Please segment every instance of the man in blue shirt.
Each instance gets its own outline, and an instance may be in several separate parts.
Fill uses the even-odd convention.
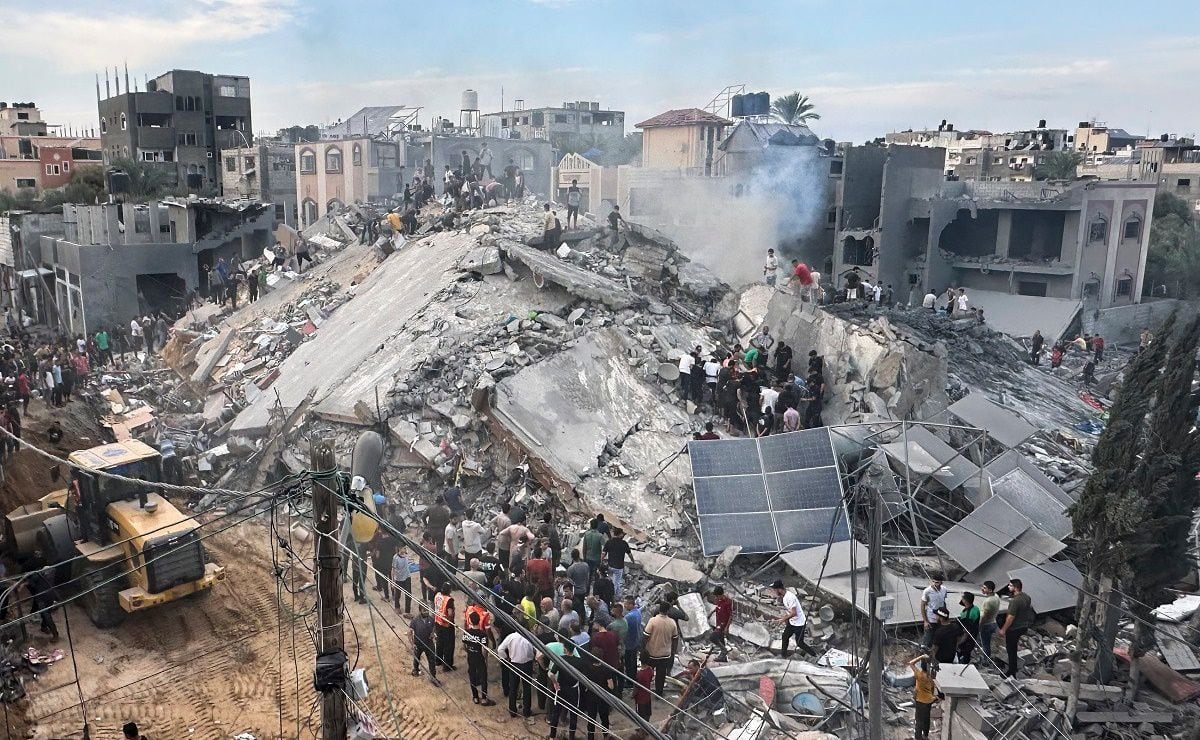
[[[641,608],[637,605],[635,597],[627,594],[624,598],[625,621],[628,627],[624,643],[624,653],[623,657],[624,671],[630,686],[636,686],[636,674],[638,665],[638,655],[641,645],[643,625]]]

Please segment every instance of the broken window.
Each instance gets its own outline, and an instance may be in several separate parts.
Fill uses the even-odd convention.
[[[873,265],[876,254],[873,237],[867,236],[860,240],[852,237],[846,237],[843,244],[843,262],[848,265],[865,266]]]
[[[827,218],[827,223],[831,224],[835,224],[837,220],[837,212],[836,208],[831,208],[828,213]]]
[[[183,97],[176,95],[175,98],[175,106],[176,110],[183,111],[184,109],[184,104]]]
[[[284,204],[276,203],[274,206],[274,217],[277,222],[284,222],[286,213],[285,206]]]
[[[362,153],[360,144],[354,144],[352,152],[352,164],[355,166],[362,166]]]
[[[1176,189],[1190,189],[1191,185],[1190,178],[1179,178],[1176,183]]]
[[[23,188],[36,188],[36,182],[34,178],[15,178],[15,185],[18,189]]]
[[[302,204],[303,226],[309,226],[316,222],[318,218],[318,208],[316,202],[311,199],[305,199]]]
[[[530,123],[530,118],[527,116],[521,118],[521,124],[524,125],[529,125]]]
[[[1131,296],[1133,282],[1132,278],[1126,277],[1118,280],[1116,284],[1116,296],[1119,297]]]
[[[830,175],[838,175],[842,174],[843,170],[843,161],[839,159],[834,159],[830,161]]]
[[[966,164],[971,165],[973,165],[977,163],[977,157],[973,156],[968,156],[966,159]]]
[[[1045,297],[1047,294],[1047,283],[1042,281],[1018,281],[1018,295]]]
[[[255,168],[255,158],[252,156],[248,156],[244,158],[244,169],[249,170]]]
[[[507,118],[502,117],[501,120],[501,127],[506,129],[509,125],[509,119]]]
[[[1102,242],[1107,239],[1108,222],[1103,216],[1099,216],[1090,223],[1088,239],[1089,243]]]
[[[1123,238],[1127,240],[1135,240],[1140,239],[1142,227],[1141,219],[1137,216],[1133,216],[1124,223]]]
[[[236,172],[237,168],[236,163],[236,159],[233,157],[225,157],[225,168],[227,172]]]
[[[303,173],[312,173],[316,171],[316,159],[315,154],[311,149],[301,150],[300,157],[300,171]]]

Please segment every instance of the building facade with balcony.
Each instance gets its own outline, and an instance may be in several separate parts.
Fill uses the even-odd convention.
[[[171,70],[147,82],[145,91],[129,91],[127,78],[125,92],[101,99],[97,88],[102,148],[105,164],[124,158],[157,164],[173,176],[175,182],[194,192],[216,192],[221,182],[218,159],[220,150],[250,145],[253,136],[249,78],[244,76],[216,75],[190,70]]]
[[[347,205],[358,202],[377,202],[386,200],[404,190],[404,148],[400,143],[363,137],[328,141],[307,142],[294,145],[295,185],[299,211],[299,228],[310,226],[328,213],[344,210]]]
[[[607,152],[618,146],[625,136],[625,112],[617,110],[601,110],[599,102],[589,101],[563,102],[562,107],[547,107],[528,109],[517,109],[481,115],[482,133],[487,136],[504,139],[547,140],[558,155],[568,152],[584,153],[593,150]]]
[[[296,228],[299,223],[299,210],[297,198],[297,184],[296,149],[294,145],[260,143],[251,147],[243,147],[221,150],[222,194],[227,197],[255,200],[272,204],[276,222]]]

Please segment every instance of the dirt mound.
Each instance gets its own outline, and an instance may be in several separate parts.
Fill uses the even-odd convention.
[[[92,447],[107,442],[97,421],[97,414],[85,400],[75,400],[61,408],[52,408],[39,398],[30,401],[28,413],[22,416],[22,437],[34,446],[63,458],[76,450]],[[54,462],[28,449],[21,449],[12,457],[6,460],[3,467],[3,482],[0,486],[0,513],[5,513],[21,505],[34,501],[48,492],[65,486],[67,470],[59,470],[60,478],[55,482],[51,472],[58,467]],[[65,433],[57,444],[51,442],[46,435],[46,430],[56,421]]]

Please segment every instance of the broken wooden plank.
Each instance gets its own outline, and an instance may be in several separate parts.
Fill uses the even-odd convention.
[[[1066,698],[1070,695],[1070,682],[1036,679],[1024,679],[1019,682],[1022,688],[1042,696]],[[1079,698],[1088,701],[1100,701],[1120,698],[1123,694],[1123,689],[1119,687],[1093,684],[1081,684]]]
[[[1167,712],[1116,712],[1086,711],[1075,714],[1077,721],[1083,723],[1106,723],[1139,724],[1144,722],[1155,723],[1153,724],[1173,722],[1174,714]]]
[[[1200,660],[1195,651],[1184,638],[1178,625],[1169,625],[1159,624],[1155,632],[1157,644],[1167,664],[1174,670],[1184,673],[1200,671]]]

